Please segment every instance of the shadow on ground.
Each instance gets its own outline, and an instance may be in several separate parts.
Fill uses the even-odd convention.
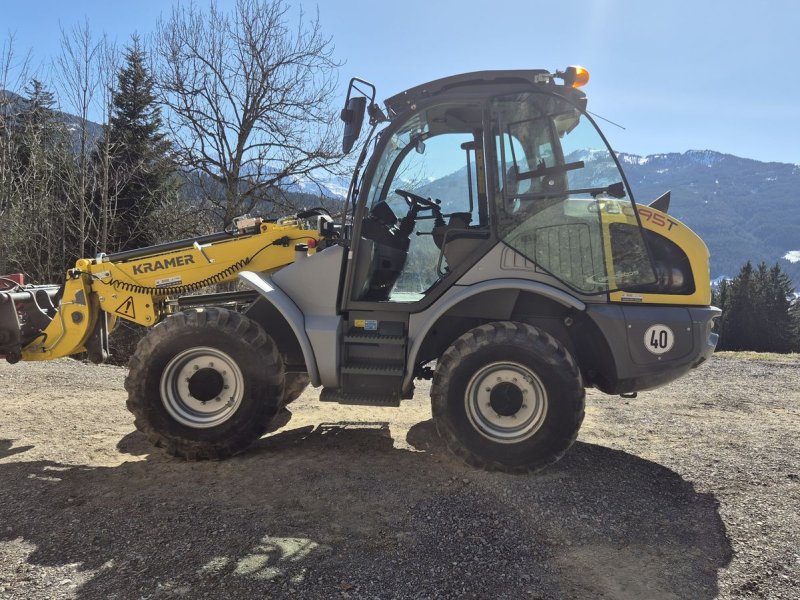
[[[691,484],[663,466],[620,451],[578,442],[561,462],[539,475],[513,476],[473,471],[446,455],[429,421],[414,426],[407,439],[418,451],[395,449],[387,423],[329,424],[281,432],[261,440],[252,452],[229,461],[191,463],[171,459],[158,452],[114,468],[91,468],[41,461],[0,463],[0,542],[20,539],[36,547],[27,559],[28,565],[57,566],[77,563],[92,574],[73,594],[79,598],[238,598],[425,597],[494,598],[714,598],[717,594],[717,572],[730,561],[731,551],[714,497],[696,492]],[[120,441],[120,450],[141,456],[153,450],[137,432]],[[0,439],[0,457],[23,451]]]
[[[0,440],[0,459],[6,458],[18,454],[23,453],[33,448],[33,446],[25,446],[13,447],[13,440]]]

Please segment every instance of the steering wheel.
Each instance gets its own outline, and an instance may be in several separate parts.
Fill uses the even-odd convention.
[[[433,210],[439,210],[439,204],[433,200],[427,199],[408,191],[400,189],[396,189],[394,192],[404,198],[411,209],[416,205],[422,208],[427,208]]]

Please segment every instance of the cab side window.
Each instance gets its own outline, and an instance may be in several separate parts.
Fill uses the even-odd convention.
[[[475,197],[475,178],[467,170],[463,145],[473,142],[473,135],[461,133],[446,133],[431,137],[419,143],[414,150],[406,154],[392,178],[386,182],[382,191],[391,208],[398,214],[404,214],[407,209],[406,202],[393,191],[401,188],[426,198],[431,198],[441,201],[440,208],[445,215],[454,212],[471,212],[477,222],[477,206],[469,207],[469,196]],[[474,174],[474,164],[471,166]]]
[[[401,302],[415,302],[420,300],[453,270],[455,261],[460,263],[488,237],[489,214],[483,156],[483,103],[466,103],[436,105],[416,113],[385,140],[368,193],[369,210],[361,224],[360,242],[366,250],[360,251],[355,271],[353,298],[359,300]],[[485,228],[487,235],[470,243],[456,243],[457,233]]]
[[[653,275],[646,247],[636,220],[632,201],[623,199],[627,192],[618,166],[610,150],[588,117],[562,97],[554,94],[536,92],[502,96],[493,100],[492,113],[499,186],[495,194],[498,217],[498,234],[504,243],[536,265],[536,270],[556,278],[577,292],[589,295],[653,281]],[[609,228],[614,222],[631,228],[623,258],[608,256],[611,243]]]

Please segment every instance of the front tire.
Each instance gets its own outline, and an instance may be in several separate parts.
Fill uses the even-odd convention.
[[[574,442],[583,419],[585,394],[579,369],[569,352],[552,336],[530,325],[507,321],[491,323],[472,329],[454,342],[439,361],[432,385],[432,410],[437,430],[451,451],[471,465],[481,468],[511,472],[525,472],[538,470],[558,460]]]
[[[270,422],[280,407],[284,392],[284,373],[282,360],[273,341],[258,324],[238,313],[214,307],[189,310],[173,315],[155,327],[139,343],[130,363],[125,385],[129,394],[127,405],[135,417],[135,424],[156,446],[164,448],[169,454],[189,459],[225,458],[243,451],[266,432]]]
[[[310,380],[307,373],[285,373],[285,387],[283,404],[288,405],[299,397],[309,384]]]

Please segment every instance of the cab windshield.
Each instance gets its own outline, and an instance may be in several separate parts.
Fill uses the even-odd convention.
[[[552,275],[580,293],[591,295],[652,283],[655,279],[647,250],[636,215],[632,197],[613,154],[589,117],[566,99],[556,94],[534,92],[503,96],[493,100],[492,109],[497,161],[497,208],[499,216],[498,231],[501,239],[535,265],[537,270]],[[613,239],[609,233],[612,223],[616,232]]]

